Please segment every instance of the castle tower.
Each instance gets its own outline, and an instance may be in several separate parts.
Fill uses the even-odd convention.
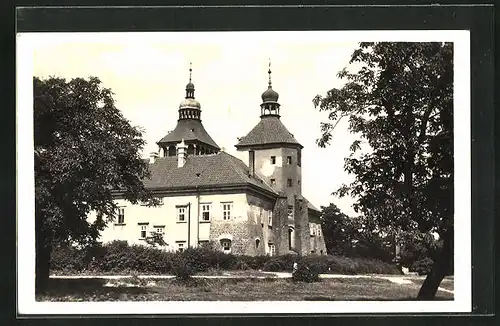
[[[305,223],[298,223],[297,218],[302,218],[302,214],[297,211],[296,199],[301,197],[301,151],[303,147],[286,128],[280,120],[280,113],[279,94],[272,87],[270,63],[269,66],[269,75],[268,88],[262,94],[261,114],[259,123],[245,136],[240,138],[236,148],[240,151],[248,151],[250,173],[255,170],[276,191],[287,196],[287,214],[284,237],[289,240],[282,242],[280,254],[284,254],[288,251],[300,251],[300,238],[297,233],[296,225]]]
[[[185,99],[180,103],[178,113],[178,121],[174,130],[169,133],[157,143],[162,154],[161,156],[177,156],[176,147],[183,139],[187,147],[187,155],[204,155],[217,153],[221,150],[205,129],[201,121],[201,105],[194,97],[195,88],[192,82],[192,69],[190,63],[189,76],[189,81],[185,88],[186,92]]]

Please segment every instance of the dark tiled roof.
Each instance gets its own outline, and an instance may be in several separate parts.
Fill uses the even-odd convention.
[[[168,143],[175,143],[179,142],[183,139],[186,141],[190,141],[197,140],[203,143],[205,143],[217,149],[221,149],[219,147],[211,137],[205,129],[201,121],[193,119],[182,119],[184,120],[179,120],[174,130],[160,140],[157,144]]]
[[[246,164],[237,158],[225,152],[220,152],[216,154],[195,156],[197,155],[187,156],[185,166],[178,168],[177,157],[163,157],[157,158],[155,162],[149,165],[151,173],[150,179],[143,180],[146,188],[157,189],[181,188],[184,189],[198,187],[218,187],[234,185],[252,185],[271,193],[275,194],[277,193],[258,176],[254,177],[249,177],[249,170]]]
[[[262,117],[260,121],[246,136],[241,138],[239,142],[236,146],[237,148],[255,145],[278,144],[293,144],[302,147],[290,132],[289,132],[277,116],[268,116],[266,117]]]
[[[321,211],[318,209],[304,197],[305,202],[306,201],[308,209],[311,210],[315,211],[320,213]]]

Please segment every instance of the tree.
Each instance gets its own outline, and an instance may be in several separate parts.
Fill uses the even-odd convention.
[[[93,245],[108,221],[115,218],[117,207],[113,200],[113,195],[118,191],[126,199],[132,202],[154,200],[150,192],[144,188],[142,180],[148,176],[148,165],[139,155],[145,143],[140,129],[132,126],[115,106],[111,90],[102,87],[99,79],[94,77],[87,79],[77,78],[70,81],[60,78],[50,78],[43,80],[35,77],[33,81],[34,85],[34,135],[35,157],[36,279],[37,291],[43,286],[49,275],[51,249],[54,244],[77,244],[83,246]],[[96,221],[90,222],[86,219],[90,211],[98,212]]]
[[[321,219],[324,238],[327,251],[334,254],[353,257],[367,257],[380,259],[384,261],[391,261],[394,257],[394,241],[368,219],[363,216],[350,217],[340,211],[336,205],[331,203],[328,207],[321,207],[322,211]]]
[[[328,91],[325,97],[317,95],[313,101],[318,110],[329,112],[328,121],[321,124],[321,136],[316,143],[322,147],[328,145],[332,137],[332,132],[340,120],[348,118],[350,132],[359,136],[350,147],[351,155],[345,159],[345,170],[356,178],[350,185],[342,185],[335,193],[340,196],[349,195],[356,199],[353,208],[380,227],[395,235],[400,232],[417,228],[421,232],[437,232],[444,241],[442,250],[420,291],[419,298],[426,299],[433,298],[442,279],[453,270],[453,249],[453,48],[451,43],[360,43],[359,48],[354,51],[349,63],[357,67],[345,68],[337,75],[346,82],[341,88]]]
[[[354,231],[352,227],[348,222],[349,217],[340,211],[340,209],[334,204],[330,203],[330,205],[326,207],[321,207],[321,225],[325,242],[328,253],[343,255],[346,253],[346,248],[351,246],[352,238]]]

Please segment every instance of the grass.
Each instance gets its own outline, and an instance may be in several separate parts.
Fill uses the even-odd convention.
[[[110,280],[98,279],[51,279],[48,285],[47,290],[37,295],[37,301],[211,301],[215,300],[230,301],[303,301],[319,300],[324,301],[355,300],[414,300],[420,287],[417,283],[400,285],[396,284],[384,279],[369,278],[365,279],[324,279],[320,282],[314,283],[295,283],[288,279],[264,278],[266,279],[248,278],[222,279],[193,279],[185,284],[174,279],[153,279],[145,280],[133,278],[125,281],[138,287],[128,287],[124,286],[112,287],[104,286]],[[453,294],[439,291],[436,300],[453,300]]]
[[[454,291],[454,280],[451,278],[447,277],[443,279],[439,286],[441,288],[446,289],[444,290]],[[413,282],[419,286],[423,285],[424,279],[412,279],[412,283]]]

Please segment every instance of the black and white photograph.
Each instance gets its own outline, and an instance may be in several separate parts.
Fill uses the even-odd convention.
[[[273,31],[22,33],[17,35],[18,163],[18,285],[19,311],[30,314],[247,313],[471,312],[470,76],[469,31]]]

